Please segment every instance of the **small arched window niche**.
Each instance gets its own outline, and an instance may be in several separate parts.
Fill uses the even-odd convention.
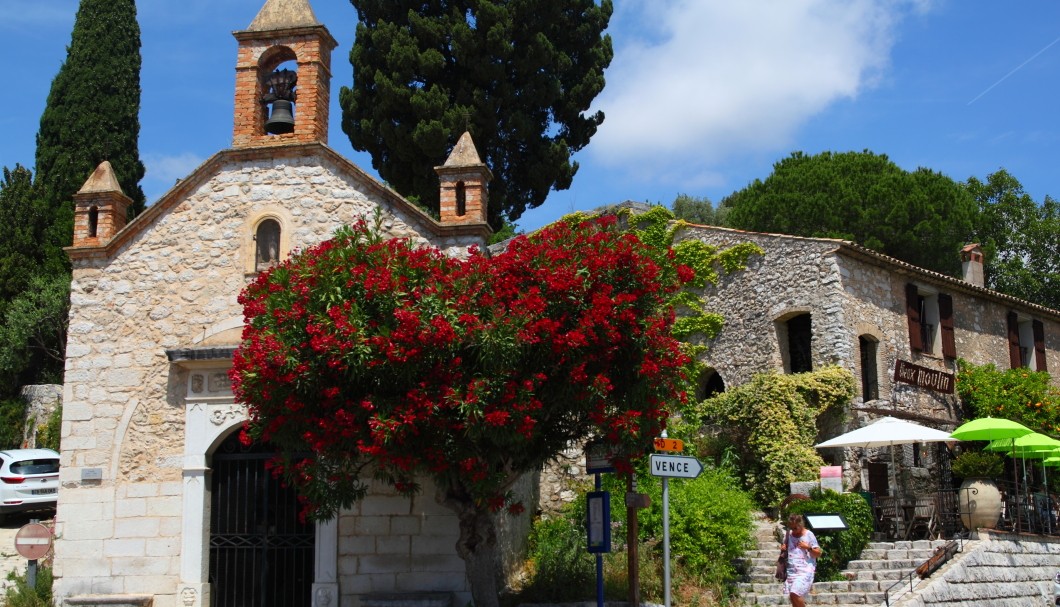
[[[244,251],[243,255],[245,260],[244,270],[246,274],[253,275],[272,268],[285,259],[289,255],[290,249],[289,227],[290,221],[284,212],[266,211],[253,218],[247,225],[247,231],[244,240]]]
[[[93,206],[89,209],[88,216],[88,238],[98,238],[99,213],[99,209],[97,206]]]
[[[264,220],[259,223],[255,232],[255,271],[260,272],[273,267],[277,264],[280,258],[280,242],[281,230],[279,222],[270,218]]]
[[[459,218],[465,216],[467,212],[466,199],[466,187],[464,182],[462,180],[456,184],[455,192],[456,204],[456,214]]]

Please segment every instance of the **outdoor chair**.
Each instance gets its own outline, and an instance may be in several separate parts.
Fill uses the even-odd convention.
[[[912,510],[912,515],[909,521],[908,528],[905,535],[906,539],[913,539],[915,535],[922,533],[925,539],[933,539],[938,533],[937,528],[938,524],[937,515],[937,499],[933,496],[927,497],[916,497]]]
[[[876,502],[879,509],[878,525],[877,529],[886,534],[888,538],[896,539],[900,537],[904,527],[904,523],[903,512],[896,498],[891,496],[882,496],[877,498]]]

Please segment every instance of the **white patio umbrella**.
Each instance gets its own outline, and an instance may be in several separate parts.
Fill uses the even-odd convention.
[[[948,432],[937,430],[908,421],[887,416],[870,424],[815,445],[816,448],[846,447],[891,447],[891,460],[892,479],[897,492],[898,488],[895,467],[893,446],[921,442],[955,442]]]

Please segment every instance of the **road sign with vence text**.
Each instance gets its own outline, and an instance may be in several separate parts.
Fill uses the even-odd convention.
[[[650,471],[652,476],[660,477],[679,478],[697,478],[703,469],[702,464],[694,457],[688,456],[653,454],[650,457]]]

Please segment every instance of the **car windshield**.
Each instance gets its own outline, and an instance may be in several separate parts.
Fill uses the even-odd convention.
[[[59,471],[59,459],[32,459],[18,461],[11,464],[10,469],[11,473],[16,474],[28,475],[41,474],[53,474]]]

